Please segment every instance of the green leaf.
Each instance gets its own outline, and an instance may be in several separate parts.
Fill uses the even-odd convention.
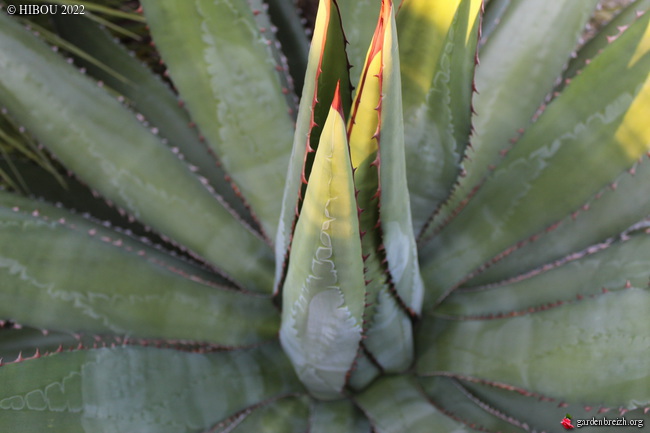
[[[536,309],[597,294],[604,290],[619,290],[629,287],[645,288],[650,280],[650,271],[647,258],[650,257],[650,236],[643,234],[636,234],[631,239],[615,243],[613,239],[600,245],[595,245],[591,249],[548,265],[548,269],[542,268],[496,285],[480,288],[454,291],[436,310],[436,314],[460,316],[484,316],[519,314],[530,309]]]
[[[577,2],[570,0],[555,1],[551,3],[545,0],[526,0],[509,3],[498,24],[482,48],[480,54],[480,63],[476,71],[476,86],[478,94],[473,98],[473,105],[477,114],[473,119],[474,132],[472,136],[471,147],[464,162],[467,175],[459,180],[459,186],[455,189],[452,199],[447,202],[436,217],[427,236],[429,236],[454,213],[468,195],[489,173],[489,166],[499,161],[499,152],[510,147],[512,139],[517,137],[521,128],[528,128],[533,117],[540,108],[540,104],[552,90],[579,38],[598,0],[588,0]]]
[[[646,185],[650,182],[650,166],[647,155],[629,171],[622,174],[609,186],[600,191],[579,210],[566,217],[556,226],[552,226],[552,230],[541,233],[533,240],[523,245],[514,254],[508,255],[467,283],[472,286],[501,281],[556,261],[575,252],[583,250],[597,243],[603,243],[625,231],[631,226],[650,214],[650,203],[647,199]]]
[[[37,329],[20,325],[13,325],[17,327],[7,329],[7,321],[1,321],[2,327],[0,331],[0,363],[12,362],[20,357],[24,358],[28,358],[37,353],[42,354],[48,352],[54,352],[60,347],[64,350],[69,350],[76,349],[80,344],[87,347],[91,347],[98,342],[91,336],[74,335],[69,333]]]
[[[576,75],[589,63],[613,40],[633,22],[638,18],[640,13],[647,11],[650,7],[650,0],[634,0],[622,10],[604,27],[597,32],[592,39],[591,39],[578,50],[575,57],[572,57],[563,74],[563,79],[556,90],[561,91],[570,80]]]
[[[471,106],[476,50],[478,39],[480,0],[408,0],[403,2],[397,17],[397,26],[400,44],[400,59],[404,102],[403,113],[405,128],[406,161],[414,229],[418,234],[436,210],[447,197],[452,186],[461,172],[461,164],[471,129]]]
[[[69,65],[49,48],[6,16],[0,15],[0,99],[14,117],[48,147],[67,168],[73,171],[94,189],[136,218],[224,270],[229,275],[247,288],[261,291],[272,289],[272,266],[270,252],[264,241],[242,226],[239,220],[223,207],[183,162],[116,100]],[[254,259],[242,260],[242,255]]]
[[[404,370],[411,365],[413,352],[411,320],[408,313],[419,314],[422,287],[417,268],[413,235],[400,237],[401,233],[412,233],[408,204],[403,149],[403,131],[401,123],[389,118],[401,112],[401,98],[394,15],[391,2],[383,2],[378,24],[369,48],[348,127],[351,158],[358,204],[366,285],[365,339],[364,346],[384,371],[395,372]],[[400,216],[391,211],[395,205],[400,211]],[[399,249],[393,255],[390,247]]]
[[[350,400],[341,400],[332,402],[323,402],[317,401],[313,402],[312,411],[310,418],[310,433],[328,433],[332,432],[345,433],[370,433],[371,429],[368,421],[358,408],[352,404]]]
[[[202,142],[203,138],[192,126],[192,121],[178,98],[162,80],[112,38],[110,34],[82,17],[71,15],[57,15],[53,18],[62,37],[84,51],[90,53],[95,60],[110,66],[103,68],[78,58],[77,63],[86,69],[86,73],[103,82],[105,86],[115,91],[142,117],[154,133],[191,164],[198,175],[205,177],[218,195],[241,217],[246,219],[247,225],[256,226],[240,196],[236,193],[216,158]]]
[[[365,63],[368,47],[371,43],[376,25],[376,18],[380,13],[381,2],[376,0],[338,0],[337,2],[341,15],[347,43],[346,48],[351,67],[350,79],[354,88],[358,87]]]
[[[176,87],[182,95],[192,117],[210,145],[258,217],[268,237],[273,240],[280,211],[282,189],[284,185],[293,130],[293,121],[270,45],[274,43],[270,27],[263,32],[258,26],[252,8],[245,2],[217,2],[195,1],[190,8],[185,0],[159,2],[148,0],[142,2],[151,31]],[[266,14],[260,4],[257,14]]]
[[[289,70],[297,93],[301,94],[304,81],[305,72],[307,67],[310,41],[307,36],[307,32],[301,20],[301,18],[292,0],[269,0],[267,3],[269,8],[268,12],[271,19],[278,29],[277,38],[282,47],[282,51],[286,53]]]
[[[447,416],[436,408],[427,398],[412,379],[404,376],[382,378],[355,398],[355,402],[359,405],[370,421],[374,431],[378,433],[429,433],[433,431],[461,433],[474,431],[469,428]]]
[[[422,375],[442,374],[473,378],[498,383],[570,402],[631,409],[650,405],[650,374],[645,361],[650,351],[650,343],[646,322],[638,317],[645,317],[650,309],[650,290],[632,289],[609,293],[590,299],[515,317],[487,320],[450,320],[428,317],[422,325],[418,341],[417,372]]]
[[[586,406],[577,404],[570,404],[563,400],[559,400],[528,393],[522,393],[515,389],[502,388],[481,383],[462,381],[464,387],[482,401],[491,406],[505,411],[516,419],[524,420],[529,431],[553,431],[558,430],[561,419],[569,412],[575,427],[579,420],[625,419],[629,422],[639,420],[646,427],[650,419],[650,414],[641,409],[631,411],[621,410],[617,408]],[[623,433],[630,432],[630,426],[622,426],[610,425],[606,427],[600,426],[590,426],[584,425],[579,428],[581,432],[597,433],[605,429],[609,432]]]
[[[442,297],[495,256],[511,252],[518,244],[541,232],[577,210],[599,191],[633,166],[638,159],[649,150],[650,130],[646,127],[645,116],[650,106],[650,80],[647,72],[650,67],[649,41],[650,34],[647,30],[650,15],[645,14],[586,68],[559,97],[554,100],[494,171],[488,181],[457,217],[420,250],[424,278],[429,284],[431,303]],[[566,194],[567,185],[571,187],[571,194]]]
[[[136,338],[163,339],[182,339],[228,346],[253,344],[274,338],[278,328],[278,315],[268,298],[220,287],[205,278],[206,271],[164,254],[154,248],[66,211],[3,193],[0,197],[0,270],[3,284],[0,294],[0,317],[13,319],[22,324],[43,328],[79,332],[125,335]]]
[[[289,248],[295,226],[295,222],[301,206],[300,199],[304,198],[304,187],[309,177],[314,156],[313,152],[317,149],[322,129],[329,114],[335,88],[339,87],[341,102],[345,116],[349,113],[351,101],[351,89],[348,72],[348,62],[345,54],[345,41],[337,1],[321,0],[319,5],[298,115],[293,144],[282,202],[282,213],[278,224],[275,248],[276,268],[275,284],[278,292],[285,275]]]
[[[309,411],[309,398],[305,396],[298,397],[294,396],[289,396],[265,402],[258,406],[248,409],[223,426],[211,429],[209,433],[275,433],[279,432],[288,433],[302,433],[308,431]]]
[[[528,431],[528,427],[525,423],[511,416],[507,412],[503,412],[485,402],[472,393],[467,388],[464,383],[455,379],[441,376],[420,378],[419,382],[427,396],[447,415],[466,424],[479,431],[508,433],[517,432],[522,433]]]
[[[280,336],[285,351],[293,363],[300,378],[314,396],[323,399],[338,398],[355,359],[361,338],[365,291],[360,235],[351,165],[342,108],[337,89],[331,110],[323,129],[302,208],[296,227],[289,260],[289,266],[283,288],[282,326]]]
[[[3,431],[40,432],[47,427],[68,433],[105,432],[172,433],[202,431],[234,414],[272,398],[302,390],[278,345],[265,345],[254,349],[206,354],[185,353],[162,349],[136,347],[63,352],[0,367],[0,378],[3,384],[0,390],[0,427]]]

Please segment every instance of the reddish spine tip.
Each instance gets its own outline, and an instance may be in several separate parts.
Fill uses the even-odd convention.
[[[338,80],[337,83],[332,102],[332,108],[340,113],[343,118],[343,112],[342,103],[340,93],[340,80]]]

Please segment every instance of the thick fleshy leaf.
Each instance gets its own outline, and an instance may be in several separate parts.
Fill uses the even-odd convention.
[[[420,251],[423,262],[423,277],[429,282],[430,302],[439,299],[489,260],[546,229],[581,207],[593,196],[627,170],[650,148],[650,129],[646,127],[645,115],[650,107],[650,50],[649,13],[637,21],[586,68],[544,112],[508,154],[486,183],[460,214]],[[572,192],[566,195],[567,184]]]
[[[309,397],[305,396],[290,396],[268,401],[256,407],[250,408],[246,410],[242,413],[234,417],[222,426],[220,425],[216,428],[211,429],[209,433],[303,433],[308,431],[309,409]]]
[[[176,87],[182,95],[192,117],[260,221],[269,238],[273,240],[278,219],[293,131],[293,122],[271,47],[274,43],[271,28],[259,29],[252,7],[246,2],[222,2],[196,1],[189,5],[186,0],[160,1],[142,1],[150,28]],[[254,13],[261,14],[266,13],[260,4]]]
[[[4,384],[0,389],[0,428],[4,431],[39,432],[48,426],[67,433],[104,432],[174,433],[203,431],[247,408],[279,396],[302,391],[289,364],[277,345],[265,345],[254,349],[206,354],[197,354],[160,349],[136,347],[63,352],[0,367],[0,381]]]
[[[480,63],[476,71],[476,86],[478,93],[472,101],[477,114],[473,119],[474,132],[472,136],[471,147],[464,162],[467,175],[459,180],[459,185],[432,224],[428,236],[456,212],[461,203],[489,172],[489,166],[499,161],[499,152],[510,147],[512,139],[517,137],[519,129],[529,127],[531,120],[546,97],[552,90],[579,38],[598,0],[586,0],[578,2],[571,0],[559,0],[551,3],[545,0],[523,0],[509,3],[499,22],[481,50]]]
[[[108,70],[81,58],[76,59],[77,64],[85,69],[87,74],[103,82],[105,86],[119,93],[125,102],[139,114],[135,115],[142,120],[176,152],[192,165],[197,174],[206,178],[219,196],[223,198],[230,207],[250,225],[255,225],[244,203],[227,180],[227,176],[213,154],[210,152],[186,111],[182,107],[183,103],[159,77],[153,73],[122,46],[106,31],[98,27],[88,19],[73,15],[57,15],[53,18],[62,37],[84,51],[91,53],[94,60],[110,66]]]
[[[382,378],[354,399],[368,417],[375,432],[380,433],[429,433],[433,431],[461,433],[470,432],[474,430],[447,416],[435,407],[427,398],[423,392],[412,379],[404,376]]]
[[[348,115],[351,102],[351,89],[348,73],[349,66],[345,54],[345,41],[337,2],[332,0],[321,0],[319,5],[300,105],[291,155],[282,202],[282,212],[278,225],[275,249],[276,266],[275,289],[279,291],[281,283],[285,276],[288,254],[295,223],[301,204],[299,200],[304,197],[304,188],[310,173],[314,156],[313,152],[317,149],[322,129],[329,114],[335,88],[339,87],[343,112]]]
[[[332,432],[343,433],[371,433],[370,424],[364,415],[348,400],[341,400],[332,402],[322,402],[314,401],[311,412],[309,433],[328,433]]]
[[[633,22],[639,17],[639,15],[650,8],[650,0],[634,0],[616,15],[605,27],[601,29],[585,44],[578,51],[575,57],[572,57],[563,74],[563,80],[555,90],[561,91],[570,81],[577,74],[613,40]]]
[[[448,320],[431,317],[426,318],[417,341],[419,350],[416,370],[421,375],[445,374],[479,379],[515,387],[531,392],[576,403],[633,409],[650,405],[650,375],[646,361],[650,351],[650,340],[647,323],[639,318],[647,317],[650,307],[650,290],[632,289],[608,293],[583,301],[509,318],[485,320]]]
[[[650,181],[650,164],[646,155],[641,162],[635,165],[631,170],[620,175],[612,184],[599,192],[579,210],[566,217],[556,226],[552,226],[552,230],[546,230],[524,245],[514,253],[493,264],[485,271],[469,281],[466,285],[473,286],[492,283],[514,277],[521,273],[531,272],[536,269],[598,244],[607,242],[650,214],[650,203],[647,199],[647,186]]]
[[[269,16],[277,28],[277,38],[281,45],[283,51],[287,56],[288,68],[292,78],[296,93],[301,95],[308,60],[309,50],[309,41],[306,30],[298,11],[295,6],[293,0],[269,0],[267,3]]]
[[[419,233],[436,210],[447,197],[452,186],[461,172],[461,161],[468,143],[471,126],[471,105],[481,0],[405,0],[402,5],[396,18],[400,45],[400,58],[404,107],[406,157],[414,230]]]
[[[478,316],[482,317],[520,314],[531,309],[539,309],[565,302],[570,302],[591,295],[599,294],[603,290],[613,291],[631,287],[646,288],[650,280],[650,268],[647,261],[650,256],[650,236],[646,234],[637,234],[628,240],[610,245],[613,241],[592,247],[592,251],[588,250],[548,266],[548,270],[543,268],[502,283],[480,288],[454,291],[436,310],[436,314],[457,316]]]
[[[479,431],[507,433],[524,432],[528,431],[525,423],[491,406],[474,395],[459,380],[442,376],[419,378],[419,383],[428,397],[449,416]]]
[[[483,402],[498,410],[505,411],[508,415],[525,423],[529,431],[557,431],[561,421],[567,413],[571,416],[572,424],[583,432],[595,433],[604,431],[619,433],[630,432],[631,428],[646,427],[650,421],[650,413],[641,409],[630,411],[620,408],[581,405],[530,393],[522,393],[517,389],[500,387],[478,382],[460,381],[466,389]],[[596,424],[592,426],[584,422],[602,422],[601,426]],[[605,425],[605,419],[615,422]]]
[[[408,212],[403,212],[399,221],[389,206],[402,206],[400,210],[408,209],[408,192],[405,187],[405,169],[403,163],[403,136],[401,126],[390,122],[387,117],[400,110],[399,62],[396,56],[397,49],[393,9],[391,1],[384,1],[377,27],[370,46],[348,126],[351,159],[354,170],[354,177],[362,238],[362,252],[364,257],[367,307],[364,318],[366,328],[364,346],[384,371],[395,372],[404,370],[410,366],[413,352],[412,329],[409,313],[416,314],[420,312],[419,297],[422,292],[419,278],[413,237],[403,236],[406,240],[396,245],[396,230],[412,231]],[[400,203],[395,201],[396,194],[392,189],[404,188]],[[396,276],[401,278],[394,283],[392,272],[395,268],[400,272]],[[389,253],[391,247],[401,248],[398,255]],[[402,280],[403,273],[417,276]],[[391,224],[385,224],[384,218],[386,213]],[[399,263],[390,265],[399,256]],[[384,203],[386,199],[394,201]]]
[[[133,114],[102,89],[82,75],[38,39],[4,15],[0,15],[0,99],[14,117],[54,153],[65,166],[87,182],[94,189],[136,218],[219,267],[245,287],[262,291],[272,289],[272,264],[268,246],[258,237],[242,226],[239,220],[220,204],[186,165],[151,132],[137,121]],[[243,255],[254,259],[242,260]]]
[[[376,18],[380,12],[381,2],[376,0],[338,0],[340,10],[345,31],[345,36],[347,43],[346,49],[351,66],[350,77],[353,87],[358,87],[363,70],[368,47],[371,42],[376,25]]]
[[[282,291],[283,297],[282,322],[280,337],[285,351],[293,363],[300,378],[314,396],[324,399],[338,398],[357,354],[361,338],[365,291],[360,235],[351,166],[342,107],[337,93],[322,133],[301,212],[295,229],[287,274]]]
[[[138,338],[165,339],[181,339],[223,345],[249,345],[274,338],[278,328],[278,315],[268,298],[219,287],[202,278],[205,271],[178,260],[134,239],[65,211],[38,203],[26,208],[30,201],[4,193],[0,197],[0,268],[3,284],[0,290],[0,317],[41,328],[77,332],[118,334]]]
[[[8,325],[12,322],[0,321],[0,341],[0,360],[4,363],[13,361],[21,357],[27,358],[32,356],[36,353],[52,352],[57,350],[60,345],[63,350],[69,350],[77,348],[80,344],[92,347],[93,343],[97,343],[92,336],[84,338],[82,336],[69,333],[37,329],[20,325]],[[8,326],[18,326],[9,328]]]

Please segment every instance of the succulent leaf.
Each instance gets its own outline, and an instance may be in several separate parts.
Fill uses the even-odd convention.
[[[319,5],[300,105],[282,203],[282,211],[278,225],[275,249],[276,262],[275,289],[277,293],[285,276],[289,249],[296,221],[304,194],[304,189],[307,182],[324,123],[329,115],[336,88],[339,88],[341,105],[345,116],[349,115],[351,100],[351,89],[348,72],[349,66],[345,52],[345,41],[337,2],[333,0],[320,0]]]
[[[517,389],[496,386],[478,382],[462,381],[462,385],[477,398],[495,408],[503,408],[516,419],[525,419],[529,431],[552,431],[558,428],[558,421],[569,412],[574,420],[581,419],[585,420],[594,418],[599,419],[615,419],[640,420],[645,427],[650,420],[650,413],[641,409],[630,411],[618,407],[592,406],[568,402],[564,400],[556,399],[531,393],[522,393]],[[618,433],[629,432],[630,426],[609,425],[606,430]],[[603,430],[602,426],[585,426],[580,427],[580,431],[585,431],[591,433],[596,433]]]
[[[252,226],[257,225],[242,200],[241,194],[237,194],[220,164],[206,144],[201,142],[204,138],[192,126],[192,121],[187,113],[182,107],[183,103],[162,80],[112,38],[110,34],[94,25],[90,20],[71,15],[55,15],[54,19],[61,36],[85,52],[92,52],[92,57],[103,64],[110,64],[110,70],[95,65],[81,58],[77,58],[77,63],[89,74],[120,95],[128,105],[137,112],[136,116],[144,119],[155,133],[191,165],[198,175],[205,177],[216,192],[238,216],[245,218],[247,223]]]
[[[212,433],[274,433],[278,432],[295,433],[301,433],[307,431],[308,427],[309,411],[309,398],[306,396],[299,396],[289,395],[267,401],[254,407],[247,409],[238,415],[231,418],[227,423],[219,425],[208,431]]]
[[[359,409],[348,400],[340,400],[331,402],[317,402],[312,406],[310,433],[328,433],[332,431],[350,433],[371,433],[371,429],[367,419],[362,414]]]
[[[293,363],[299,376],[313,395],[323,399],[330,399],[339,397],[357,353],[361,338],[365,289],[359,227],[350,159],[342,107],[337,89],[330,113],[324,125],[301,212],[295,230],[283,292],[282,324],[280,338],[285,351]]]
[[[489,180],[456,218],[420,250],[424,279],[430,283],[431,301],[439,300],[466,278],[495,256],[513,251],[519,243],[546,229],[581,207],[598,192],[635,164],[650,148],[650,131],[643,120],[650,94],[650,79],[647,72],[650,65],[648,22],[650,15],[645,14],[588,66],[559,97],[554,100],[494,171]],[[571,194],[565,194],[566,185],[571,185]],[[580,161],[580,170],[574,170],[576,161]],[[601,90],[594,94],[593,87]]]
[[[576,302],[583,298],[600,294],[603,290],[616,291],[632,287],[645,288],[650,280],[650,270],[647,265],[650,254],[650,237],[646,234],[637,234],[626,240],[618,241],[613,239],[593,247],[583,252],[514,278],[497,284],[470,289],[454,291],[440,307],[436,310],[436,314],[458,316],[487,317],[515,315],[534,309],[539,309],[568,302]]]
[[[275,42],[268,27],[263,34],[257,24],[253,11],[246,2],[196,2],[194,7],[188,7],[185,0],[161,2],[144,0],[143,6],[152,33],[167,65],[174,84],[182,94],[189,112],[215,153],[258,217],[269,239],[273,239],[278,218],[293,129],[293,121],[270,46]],[[266,14],[261,5],[257,13]]]
[[[39,431],[44,426],[52,424],[67,432],[107,431],[171,433],[203,431],[237,413],[272,398],[302,391],[278,345],[272,344],[253,349],[205,354],[188,353],[154,348],[126,347],[57,353],[1,366],[0,377],[4,386],[0,389],[0,429],[7,431]]]
[[[193,272],[188,264],[168,258],[161,260],[162,254],[151,247],[68,212],[41,204],[37,208],[24,210],[23,203],[28,201],[3,192],[0,196],[1,244],[14,246],[0,254],[0,271],[3,277],[3,290],[0,294],[0,317],[15,319],[22,324],[45,328],[56,319],[57,330],[124,335],[140,338],[190,339],[228,346],[253,344],[273,338],[278,328],[277,314],[266,297],[256,296],[217,286],[201,279],[201,269]],[[229,324],[225,327],[218,326],[225,321]],[[71,268],[68,263],[77,263]]]
[[[608,243],[650,214],[650,203],[647,199],[647,192],[644,186],[650,182],[650,166],[647,155],[629,171],[622,174],[610,185],[600,191],[580,209],[565,218],[551,229],[536,235],[534,239],[519,248],[515,254],[509,255],[494,264],[484,272],[467,283],[472,286],[496,282],[512,278],[519,274],[531,272],[539,268],[545,269],[548,264],[563,260],[563,258],[598,245]],[[581,229],[577,230],[577,224]]]
[[[289,71],[297,94],[301,94],[308,62],[309,48],[309,41],[306,30],[292,0],[270,0],[266,2],[269,8],[268,13],[271,20],[278,29],[277,38],[281,45],[283,52],[287,55]]]
[[[345,38],[347,42],[346,50],[351,66],[350,77],[353,87],[358,87],[363,68],[364,68],[368,47],[371,42],[376,26],[375,17],[379,16],[382,2],[374,0],[338,0],[339,6],[345,31]]]
[[[431,225],[427,237],[453,215],[466,197],[489,173],[489,166],[498,163],[499,152],[512,146],[511,139],[518,137],[518,130],[528,128],[533,117],[540,108],[540,104],[552,90],[588,19],[598,0],[586,0],[576,4],[571,0],[556,1],[552,5],[544,0],[527,0],[510,2],[500,18],[499,24],[480,51],[480,63],[476,71],[476,88],[478,93],[472,101],[477,114],[473,119],[474,132],[472,136],[471,147],[464,162],[467,176],[459,179],[460,185],[455,189],[451,200],[446,203]]]
[[[479,27],[479,14],[482,4],[481,0],[405,0],[402,5],[397,16],[397,26],[400,43],[400,58],[403,94],[403,114],[405,125],[406,161],[414,229],[418,234],[436,210],[447,197],[452,186],[462,171],[461,163],[469,138],[471,127],[471,106]]]
[[[418,381],[428,398],[446,414],[452,418],[462,422],[477,431],[509,433],[517,432],[521,433],[529,431],[528,426],[516,418],[492,406],[475,395],[460,381],[456,379],[442,376],[419,378]]]
[[[382,7],[379,22],[369,48],[348,126],[350,149],[360,220],[368,307],[364,317],[367,328],[364,345],[384,371],[396,372],[408,368],[412,361],[412,329],[409,314],[419,314],[422,291],[409,212],[403,149],[403,131],[401,123],[393,119],[401,119],[401,94],[393,7],[391,1],[384,1]],[[387,346],[384,341],[393,341]]]
[[[1,51],[0,58],[0,96],[14,117],[24,125],[70,169],[89,182],[90,186],[130,214],[212,263],[216,263],[229,275],[247,288],[263,291],[270,288],[272,275],[270,251],[261,239],[242,226],[241,222],[218,202],[186,165],[153,134],[136,120],[132,113],[95,84],[88,80],[35,37],[2,14],[0,36]],[[259,260],[243,260],[224,245],[236,245],[240,253]]]
[[[356,397],[355,401],[361,408],[369,419],[374,431],[378,433],[400,433],[404,432],[421,433],[427,433],[432,431],[432,426],[435,426],[436,431],[463,433],[473,431],[468,427],[448,417],[431,403],[414,381],[406,377],[385,377],[372,384],[372,386]]]
[[[607,293],[580,302],[507,318],[476,320],[445,320],[437,317],[435,331],[430,325],[431,316],[426,318],[421,329],[427,329],[418,336],[417,372],[422,375],[442,374],[454,377],[466,377],[503,384],[546,396],[584,404],[633,409],[650,405],[650,374],[644,364],[636,361],[648,353],[650,346],[646,323],[636,319],[650,310],[650,290],[632,288],[627,290]]]
[[[640,12],[650,9],[650,0],[634,0],[621,11],[601,30],[578,50],[575,57],[572,57],[563,74],[563,78],[555,91],[561,91],[570,81],[577,74],[612,41],[633,22],[637,19]]]

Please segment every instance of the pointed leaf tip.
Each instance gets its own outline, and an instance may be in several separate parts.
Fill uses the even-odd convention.
[[[342,102],[340,94],[340,80],[338,80],[336,86],[334,93],[334,96],[332,102],[331,107],[338,112],[339,112],[342,117],[345,118],[343,111]]]

